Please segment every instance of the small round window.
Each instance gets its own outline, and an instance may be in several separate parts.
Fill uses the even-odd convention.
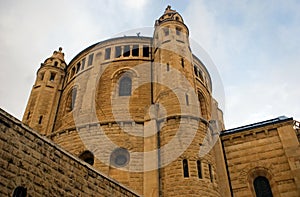
[[[116,167],[123,167],[127,165],[129,163],[130,159],[130,155],[127,149],[123,148],[118,148],[114,150],[111,154],[110,161],[111,165],[115,166]]]

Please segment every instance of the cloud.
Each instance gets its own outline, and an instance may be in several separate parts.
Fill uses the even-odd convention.
[[[300,60],[299,36],[300,32],[299,2],[295,1],[282,2],[278,1],[271,2],[251,1],[236,1],[232,2],[218,1],[191,1],[186,11],[185,15],[189,24],[191,35],[209,54],[219,70],[225,88],[226,98],[226,111],[225,116],[227,128],[260,121],[282,115],[293,116],[300,119],[299,105],[297,101],[300,96],[300,92],[295,91],[297,84],[299,84],[297,73],[300,73],[300,68],[299,64]]]

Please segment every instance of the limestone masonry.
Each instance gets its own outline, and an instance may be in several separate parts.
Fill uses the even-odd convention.
[[[125,36],[102,41],[83,50],[67,64],[61,47],[42,63],[39,69],[21,122],[2,110],[0,112],[1,130],[0,137],[0,196],[143,196],[147,197],[172,196],[265,196],[300,197],[300,169],[299,122],[285,116],[228,130],[225,130],[222,111],[218,108],[218,103],[212,96],[212,80],[208,70],[199,57],[192,53],[189,41],[189,30],[180,14],[168,6],[162,16],[155,21],[153,37],[135,36]]]

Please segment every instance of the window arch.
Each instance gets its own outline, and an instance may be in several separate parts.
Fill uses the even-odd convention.
[[[95,164],[94,163],[94,157],[93,153],[87,150],[85,151],[79,155],[79,158],[87,163],[89,163],[91,165]]]
[[[202,165],[200,160],[197,160],[197,166],[198,178],[201,179],[203,178],[202,173]]]
[[[198,98],[200,106],[201,113],[202,117],[207,119],[208,118],[207,115],[207,109],[205,99],[203,95],[199,90],[198,92]]]
[[[27,195],[27,188],[26,188],[22,186],[17,186],[19,187],[15,188],[12,196],[15,197],[26,197]]]
[[[271,189],[270,184],[267,178],[263,176],[259,176],[255,178],[253,182],[254,189],[256,194],[256,197],[273,197]]]
[[[66,111],[69,112],[73,110],[75,105],[77,94],[77,88],[73,88],[72,91],[71,90],[69,94],[68,94],[66,107]]]
[[[183,175],[185,178],[189,177],[188,161],[187,159],[183,159],[185,160],[182,160],[183,170]]]
[[[132,81],[130,77],[126,76],[124,77],[122,77],[119,82],[119,96],[130,96],[131,94],[132,85]]]

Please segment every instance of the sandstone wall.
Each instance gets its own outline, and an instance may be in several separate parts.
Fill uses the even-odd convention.
[[[46,138],[41,136],[1,109],[0,114],[1,127],[0,134],[0,196],[11,196],[16,188],[21,186],[27,189],[27,196],[104,196],[138,196],[138,195],[109,178],[103,175],[94,169],[88,164],[80,160],[62,149]]]
[[[222,139],[226,155],[230,179],[234,196],[255,196],[253,182],[256,177],[261,176],[266,177],[269,181],[273,196],[278,196],[295,197],[300,195],[299,187],[300,165],[299,167],[300,153],[299,143],[296,136],[295,131],[292,127],[293,123],[293,120],[286,120],[286,121],[255,128],[247,129],[243,131],[235,132],[228,135],[223,135]]]

